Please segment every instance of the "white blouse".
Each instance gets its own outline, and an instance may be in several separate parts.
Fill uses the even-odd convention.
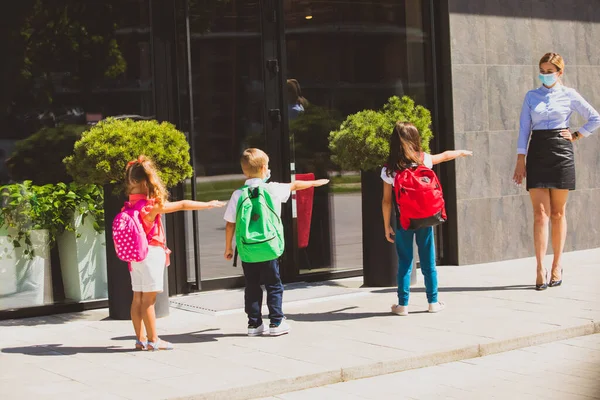
[[[394,172],[391,177],[387,175],[387,168],[383,166],[381,173],[381,178],[384,182],[389,184],[393,186],[396,173]],[[423,165],[431,169],[433,166],[433,162],[431,154],[425,153],[424,154]]]

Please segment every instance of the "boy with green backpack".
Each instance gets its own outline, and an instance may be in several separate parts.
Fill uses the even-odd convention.
[[[328,179],[312,181],[298,181],[291,183],[266,183],[271,176],[268,168],[269,158],[261,149],[251,148],[244,151],[241,157],[241,167],[247,179],[244,186],[234,192],[227,206],[224,218],[226,222],[226,243],[225,258],[230,261],[234,255],[232,244],[234,234],[238,253],[241,259],[246,283],[245,290],[245,311],[248,316],[248,336],[256,336],[266,334],[277,336],[285,334],[291,330],[285,319],[282,310],[283,285],[280,278],[278,258],[283,254],[285,244],[281,216],[281,203],[287,202],[291,192],[324,185],[328,183]],[[267,294],[270,324],[268,328],[262,322],[262,304],[263,292],[260,284],[264,284]]]

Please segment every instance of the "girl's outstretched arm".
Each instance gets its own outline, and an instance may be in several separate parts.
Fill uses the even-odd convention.
[[[433,165],[436,165],[440,163],[450,161],[462,157],[471,156],[474,152],[467,150],[450,150],[439,154],[431,155]]]
[[[165,202],[162,206],[158,205],[155,205],[151,212],[146,216],[146,220],[153,221],[158,214],[165,214],[172,213],[180,211],[189,210],[202,210],[220,207],[224,207],[227,203],[215,200],[208,202],[204,202],[189,200],[180,200],[182,201],[170,202]]]

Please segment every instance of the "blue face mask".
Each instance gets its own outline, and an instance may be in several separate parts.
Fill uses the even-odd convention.
[[[547,86],[551,86],[553,85],[557,82],[558,78],[556,74],[556,73],[547,74],[543,74],[539,73],[539,78],[543,84]]]
[[[268,168],[267,173],[266,177],[263,180],[263,182],[267,182],[271,177],[271,170],[269,169]]]

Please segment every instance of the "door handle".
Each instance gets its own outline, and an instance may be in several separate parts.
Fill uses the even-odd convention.
[[[267,68],[270,72],[270,73],[274,75],[278,74],[280,69],[279,67],[279,63],[277,59],[268,59],[266,65],[267,63]]]
[[[270,109],[268,112],[269,119],[270,119],[272,123],[281,123],[282,119],[281,114],[281,110],[279,109]]]

